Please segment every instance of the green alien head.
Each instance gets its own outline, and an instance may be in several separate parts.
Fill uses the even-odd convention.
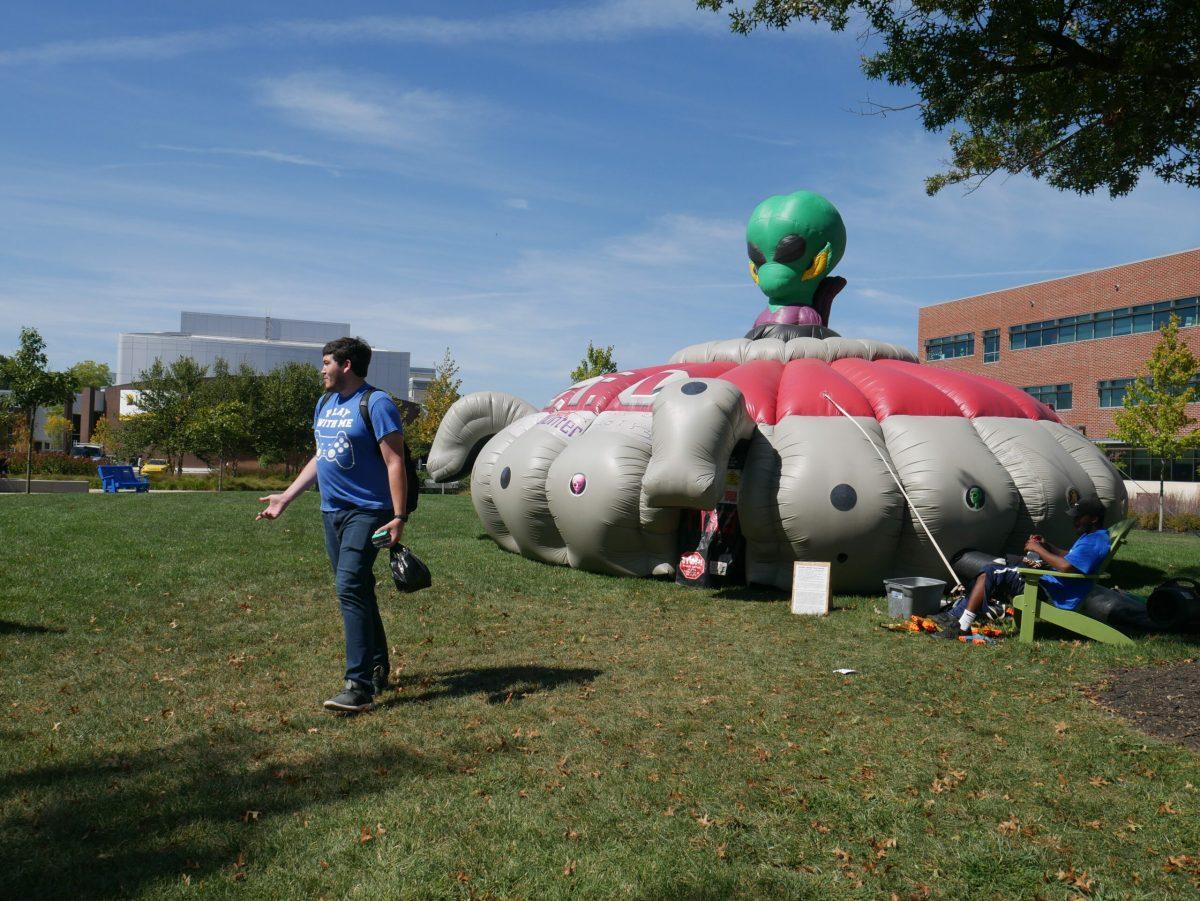
[[[747,238],[751,277],[769,300],[771,311],[783,306],[811,306],[819,286],[841,259],[846,249],[846,229],[838,210],[826,198],[809,191],[799,191],[789,194],[771,196],[761,202],[751,214],[747,227]]]

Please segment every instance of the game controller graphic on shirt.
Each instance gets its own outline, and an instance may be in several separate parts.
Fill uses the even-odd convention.
[[[318,459],[323,462],[332,462],[345,471],[354,467],[354,459],[353,448],[345,430],[332,435],[318,432],[317,439]]]

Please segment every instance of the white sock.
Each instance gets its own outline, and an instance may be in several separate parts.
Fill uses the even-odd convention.
[[[970,631],[971,626],[976,619],[977,614],[966,610],[962,615],[959,622],[960,630],[965,633]]]

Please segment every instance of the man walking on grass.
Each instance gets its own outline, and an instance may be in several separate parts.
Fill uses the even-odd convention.
[[[359,338],[342,337],[324,345],[321,371],[325,392],[313,416],[317,452],[283,493],[260,498],[267,505],[255,519],[277,519],[292,501],[318,480],[326,548],[333,568],[345,635],[346,672],[343,691],[323,703],[326,709],[357,713],[372,708],[375,697],[387,688],[389,669],[387,642],[377,603],[373,567],[379,548],[372,543],[372,534],[387,529],[386,548],[399,542],[407,519],[408,486],[405,468],[401,412],[386,392],[374,389],[365,382],[372,350]]]

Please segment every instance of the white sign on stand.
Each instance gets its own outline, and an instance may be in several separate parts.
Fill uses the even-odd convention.
[[[830,584],[831,564],[827,562],[808,562],[796,561],[794,565],[791,601],[791,613],[802,615],[825,615],[829,613],[830,605]]]

